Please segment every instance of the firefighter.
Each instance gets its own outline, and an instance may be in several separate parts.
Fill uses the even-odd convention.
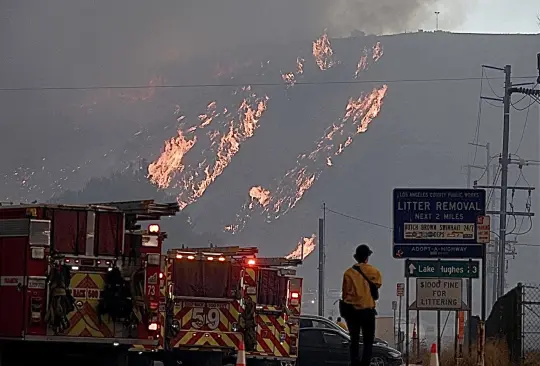
[[[353,257],[358,262],[350,268],[346,270],[343,276],[342,293],[343,298],[340,301],[340,310],[341,316],[345,319],[350,336],[350,356],[351,366],[369,366],[371,361],[375,332],[376,301],[379,296],[379,289],[382,285],[382,277],[380,271],[375,267],[368,263],[369,258],[373,252],[367,245],[363,244],[358,246]],[[360,331],[362,331],[363,341],[363,351],[362,358],[359,360],[359,351]]]

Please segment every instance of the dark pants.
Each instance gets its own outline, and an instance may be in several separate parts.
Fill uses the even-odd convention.
[[[373,346],[375,335],[375,319],[376,313],[375,309],[368,309],[358,310],[354,309],[351,313],[345,320],[346,321],[350,336],[350,353],[351,365],[358,366],[369,366],[371,361]],[[359,360],[359,350],[360,332],[362,329],[363,347],[363,351],[361,360]]]

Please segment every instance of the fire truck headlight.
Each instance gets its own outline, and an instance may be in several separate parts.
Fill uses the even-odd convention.
[[[153,331],[157,331],[158,327],[157,323],[150,323],[148,327],[148,330]]]
[[[178,330],[180,327],[180,325],[178,321],[177,320],[173,320],[171,325],[173,329],[174,329]]]
[[[231,330],[234,332],[238,332],[239,330],[239,328],[238,323],[232,323]]]

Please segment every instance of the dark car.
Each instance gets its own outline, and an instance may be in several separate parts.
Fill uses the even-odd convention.
[[[332,329],[343,332],[348,335],[348,332],[340,327],[339,325],[328,319],[321,316],[311,315],[300,315],[300,328],[317,328]],[[373,343],[382,345],[389,346],[388,342],[376,337]],[[362,337],[359,338],[362,339]]]
[[[349,346],[350,338],[346,333],[333,329],[311,328],[300,328],[298,366],[326,366],[331,365],[335,366],[342,365],[350,365],[349,354]],[[382,345],[377,344],[373,346],[373,356],[371,366],[400,366],[404,365],[401,353],[395,349]],[[362,351],[362,346],[360,343],[360,351]]]

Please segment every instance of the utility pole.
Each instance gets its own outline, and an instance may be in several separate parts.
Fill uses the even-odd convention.
[[[504,295],[505,289],[506,246],[507,239],[506,236],[507,209],[508,189],[517,190],[525,190],[530,191],[535,189],[532,187],[508,187],[508,167],[510,163],[509,149],[510,127],[510,118],[511,98],[514,93],[535,96],[540,96],[540,90],[531,89],[520,87],[524,85],[530,85],[534,83],[512,84],[511,75],[511,65],[507,65],[503,68],[483,65],[483,67],[504,72],[505,76],[504,95],[502,99],[503,105],[503,124],[502,153],[499,162],[501,166],[501,186],[494,185],[480,186],[475,183],[475,188],[500,189],[500,207],[498,212],[488,211],[487,214],[492,214],[499,215],[499,231],[498,262],[498,276],[497,297]],[[527,216],[532,217],[535,213],[525,212],[516,212],[512,211],[512,215],[517,216]],[[540,81],[540,52],[537,56],[538,70],[539,74],[538,81]],[[501,98],[481,97],[484,99],[501,101]]]
[[[505,79],[503,105],[504,112],[503,121],[503,131],[501,165],[501,192],[500,199],[499,232],[500,242],[498,250],[499,269],[498,281],[498,297],[504,296],[505,284],[505,254],[506,246],[507,200],[508,182],[509,148],[510,126],[510,118],[511,98],[512,94],[511,90],[512,86],[511,75],[511,65],[506,65],[504,69]]]
[[[318,315],[324,317],[325,286],[324,282],[325,278],[325,228],[326,210],[326,206],[323,202],[323,217],[319,219],[319,234],[318,241],[319,249],[318,253],[319,257],[318,280]]]
[[[467,171],[467,188],[470,188],[471,182],[471,169],[478,169],[482,171],[482,176],[486,176],[486,185],[491,185],[491,161],[495,158],[491,154],[490,147],[490,143],[482,144],[475,142],[471,142],[468,144],[477,148],[481,147],[486,149],[486,162],[485,166],[479,165],[466,165]],[[488,198],[488,210],[493,204],[493,200]],[[486,251],[484,261],[487,261],[488,255],[487,247],[483,249]],[[494,276],[494,288],[496,288],[497,279]],[[487,276],[488,268],[487,263],[483,263],[486,267],[486,278]],[[496,266],[496,262],[492,262],[489,268]],[[470,278],[467,281],[467,286],[470,286]],[[474,182],[475,186],[477,185],[476,179]],[[486,300],[483,294],[482,296],[485,302]],[[481,289],[485,290],[484,285]],[[484,279],[482,283],[484,284]],[[486,279],[487,284],[487,278]]]

